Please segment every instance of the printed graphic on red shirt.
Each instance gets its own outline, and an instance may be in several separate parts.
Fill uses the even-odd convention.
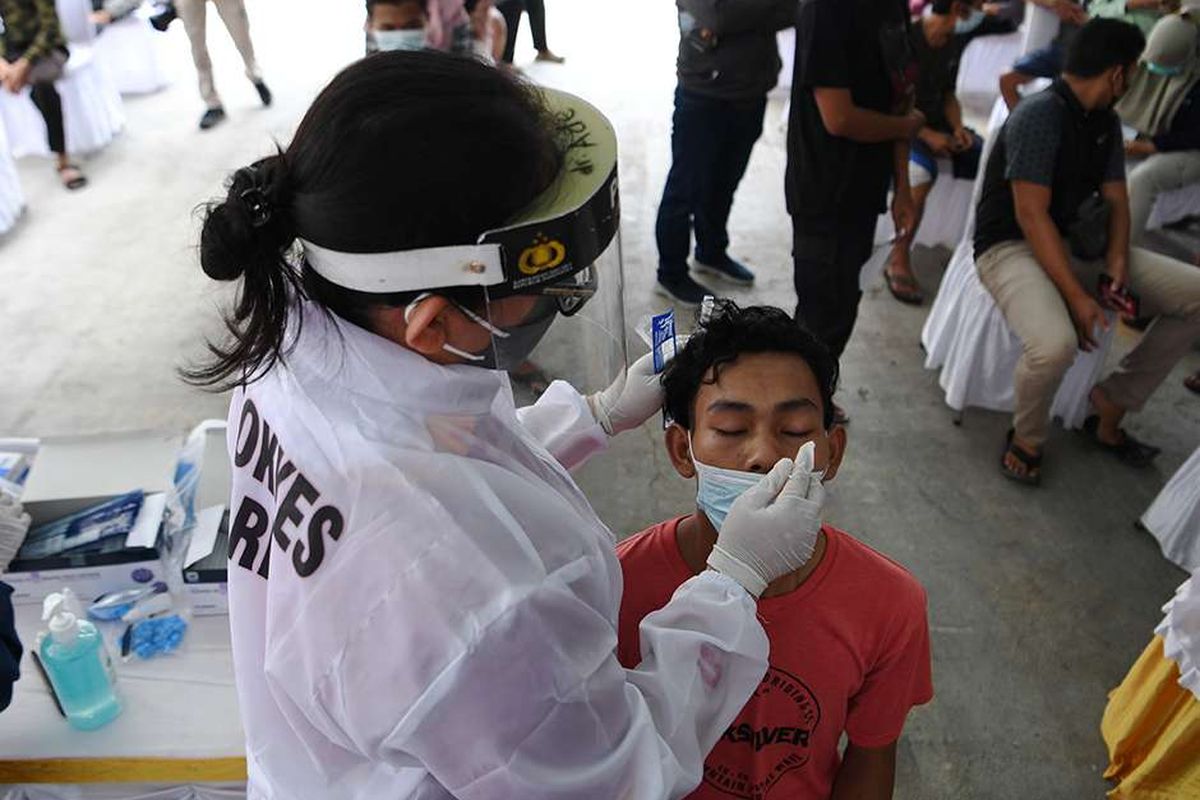
[[[821,719],[820,706],[813,692],[799,678],[775,667],[770,667],[751,700],[715,746],[705,763],[704,783],[728,796],[742,800],[765,800],[783,776],[808,764],[811,759],[809,748]],[[754,763],[753,774],[748,774],[740,765]]]

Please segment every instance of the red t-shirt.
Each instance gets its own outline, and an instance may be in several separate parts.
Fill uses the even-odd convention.
[[[758,613],[770,642],[769,669],[756,692],[706,759],[703,782],[690,797],[708,800],[825,800],[830,794],[840,764],[839,741],[843,730],[856,747],[882,747],[898,739],[909,709],[933,698],[925,590],[906,569],[841,531],[825,525],[826,549],[821,563],[796,591],[758,601]],[[618,656],[624,666],[631,669],[641,662],[638,628],[643,617],[667,604],[677,587],[692,576],[675,540],[680,518],[661,523],[620,543],[618,551],[624,574],[624,592],[620,614]]]

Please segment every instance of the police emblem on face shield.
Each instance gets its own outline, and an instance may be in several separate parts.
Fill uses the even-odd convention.
[[[567,254],[565,246],[559,241],[549,239],[543,235],[539,235],[531,246],[522,252],[518,260],[518,267],[523,274],[530,275],[536,275],[559,266],[565,261]]]

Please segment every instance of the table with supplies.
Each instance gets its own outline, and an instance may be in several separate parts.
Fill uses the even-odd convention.
[[[123,707],[121,715],[106,727],[86,732],[72,729],[59,713],[50,692],[29,653],[43,624],[38,605],[16,608],[17,629],[25,649],[11,707],[0,715],[0,800],[94,797],[101,798],[236,798],[245,796],[246,766],[244,744],[235,689],[227,616],[193,617],[183,646],[177,653],[143,661],[136,658],[117,665],[117,686]],[[105,630],[111,641],[115,631]]]

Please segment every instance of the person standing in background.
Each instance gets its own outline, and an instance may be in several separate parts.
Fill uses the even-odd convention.
[[[514,56],[516,40],[518,34],[522,12],[528,12],[533,42],[537,52],[536,61],[561,64],[566,60],[549,49],[547,42],[544,0],[498,0],[496,7],[504,17],[507,25],[507,37],[503,57],[503,63],[511,64]]]
[[[61,98],[54,83],[62,75],[69,56],[53,0],[0,0],[0,19],[3,23],[3,30],[0,34],[0,87],[15,95],[29,85],[32,100],[46,123],[49,149],[55,154],[56,168],[61,182],[69,191],[83,188],[88,180],[79,167],[71,162],[67,154],[64,119]]]
[[[786,198],[793,225],[794,280],[798,299],[796,315],[839,359],[853,330],[860,298],[859,271],[872,252],[876,217],[887,208],[888,183],[895,178],[892,212],[898,238],[913,228],[915,212],[908,179],[909,141],[925,123],[924,116],[912,108],[911,56],[908,5],[900,0],[801,0],[797,25],[795,66],[787,143]],[[839,425],[849,420],[843,409],[834,405]]]
[[[222,122],[226,116],[223,104],[214,84],[212,66],[206,42],[206,11],[209,0],[177,0],[177,11],[183,22],[191,47],[193,59],[198,76],[200,93],[207,107],[199,123],[200,130],[207,130]],[[211,0],[244,62],[246,75],[253,84],[264,107],[271,106],[272,94],[263,80],[261,71],[255,57],[244,0]]]
[[[659,259],[656,292],[684,305],[698,305],[709,290],[690,277],[688,263],[691,236],[694,230],[696,271],[741,286],[753,285],[754,273],[728,255],[727,223],[736,189],[746,169],[753,146],[761,135],[767,94],[776,84],[781,64],[775,40],[776,32],[795,25],[796,0],[748,0],[733,4],[712,0],[678,0],[680,37],[672,134],[672,163],[658,212],[655,228]]]

